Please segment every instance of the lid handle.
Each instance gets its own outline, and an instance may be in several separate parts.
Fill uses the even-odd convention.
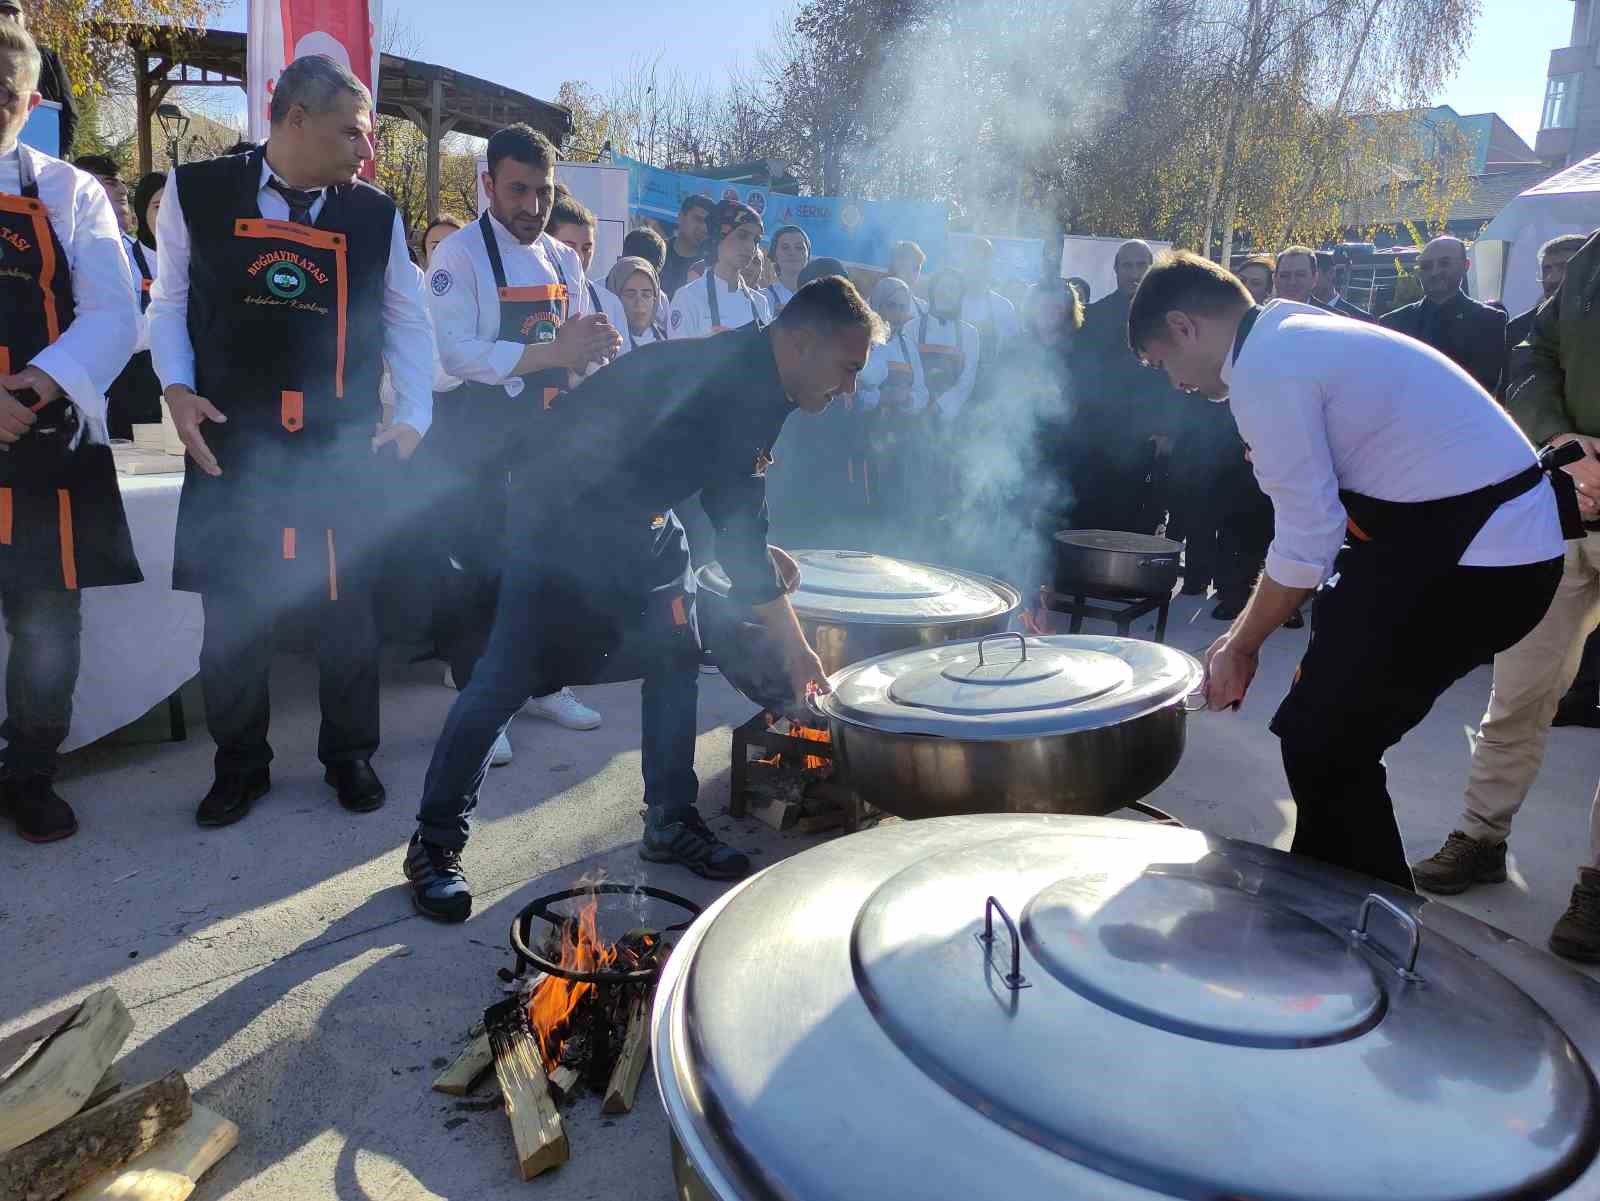
[[[976,937],[989,953],[988,962],[992,962],[994,937],[993,924],[993,914],[998,911],[1004,923],[1010,939],[1010,971],[1001,977],[1009,990],[1016,991],[1030,986],[1020,971],[1020,939],[1013,921],[995,896],[989,896],[986,901],[984,920],[984,932]]]
[[[1382,951],[1382,945],[1371,939],[1367,931],[1370,914],[1375,907],[1380,908],[1394,918],[1408,934],[1409,946],[1404,966],[1384,952],[1383,957],[1394,966],[1401,978],[1410,982],[1420,981],[1421,977],[1414,971],[1419,954],[1421,934],[1420,927],[1414,917],[1389,900],[1376,893],[1371,893],[1363,901],[1359,910],[1357,926],[1351,932],[1352,937],[1362,943],[1371,943],[1375,950]]]
[[[1021,661],[1027,661],[1027,651],[1026,638],[1021,632],[1013,631],[1002,631],[981,637],[978,641],[978,666],[984,666],[984,644],[991,639],[1014,637],[1018,640],[1021,651]]]

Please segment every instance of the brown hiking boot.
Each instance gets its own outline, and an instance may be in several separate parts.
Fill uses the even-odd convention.
[[[1460,831],[1452,831],[1441,849],[1432,856],[1413,865],[1412,870],[1417,888],[1444,896],[1458,894],[1479,883],[1499,883],[1507,880],[1505,843],[1491,844],[1478,841]]]
[[[1600,870],[1584,867],[1580,872],[1580,880],[1573,888],[1568,909],[1553,927],[1549,940],[1551,950],[1564,957],[1584,962],[1600,962]]]

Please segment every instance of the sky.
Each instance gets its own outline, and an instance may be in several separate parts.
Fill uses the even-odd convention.
[[[559,6],[560,15],[541,23],[529,20],[530,6],[520,0],[457,0],[446,6],[434,0],[385,0],[385,19],[396,16],[420,37],[423,47],[417,57],[498,82],[541,98],[553,99],[563,79],[585,80],[602,92],[634,62],[661,54],[663,65],[716,80],[741,61],[751,63],[793,5],[787,0],[705,0],[662,4],[659,0],[614,0],[586,9],[581,5]],[[1549,50],[1568,43],[1573,0],[1482,0],[1483,11],[1469,52],[1451,81],[1435,99],[1464,113],[1498,112],[1531,146],[1538,128]],[[230,0],[214,27],[245,30],[245,0]],[[559,54],[547,54],[548,29],[563,41]]]

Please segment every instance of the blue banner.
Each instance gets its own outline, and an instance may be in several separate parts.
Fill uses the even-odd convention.
[[[61,105],[54,101],[41,101],[27,120],[20,134],[20,141],[53,157],[60,157],[60,119]]]
[[[630,169],[630,213],[636,224],[646,217],[670,227],[674,226],[684,197],[701,193],[716,202],[732,197],[761,213],[768,236],[781,226],[794,225],[806,231],[815,257],[833,257],[850,264],[885,268],[890,247],[899,240],[916,241],[928,255],[930,267],[945,260],[947,208],[944,204],[912,201],[876,201],[831,197],[798,197],[769,191],[763,187],[687,175],[656,168],[624,156],[615,157],[616,164]]]

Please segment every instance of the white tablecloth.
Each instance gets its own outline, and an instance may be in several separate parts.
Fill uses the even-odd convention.
[[[197,673],[203,623],[200,599],[197,594],[172,591],[171,584],[178,502],[183,476],[179,474],[118,477],[136,552],[145,580],[143,584],[84,590],[82,664],[74,699],[73,719],[65,750],[81,747],[139,718]],[[0,666],[9,655],[9,641],[0,629]],[[5,713],[4,695],[0,689],[0,717]]]

